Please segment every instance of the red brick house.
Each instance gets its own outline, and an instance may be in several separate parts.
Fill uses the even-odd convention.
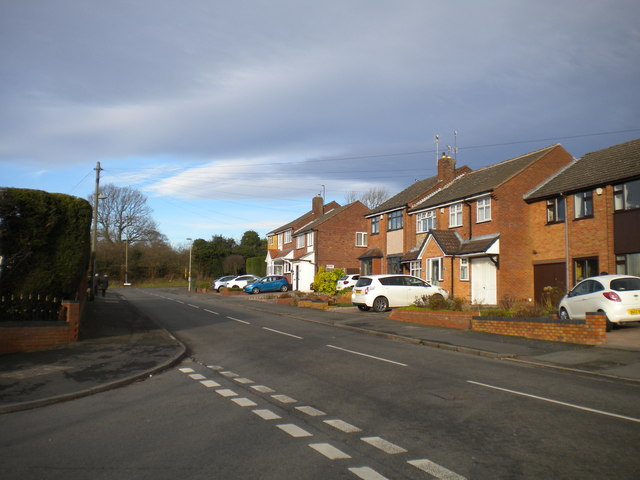
[[[602,272],[640,275],[640,139],[631,141],[586,154],[524,196],[528,206],[532,246],[532,261],[535,298],[540,299],[545,286],[560,287],[564,292],[582,278],[598,274]]]
[[[503,298],[533,300],[533,252],[535,248],[530,230],[530,209],[523,196],[573,160],[570,154],[560,145],[555,145],[459,176],[447,185],[413,204],[408,211],[416,226],[414,249],[407,250],[401,260],[409,272],[440,285],[453,295],[481,304],[496,304]]]

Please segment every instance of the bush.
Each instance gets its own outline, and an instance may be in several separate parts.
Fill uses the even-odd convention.
[[[314,278],[313,287],[314,291],[332,295],[336,293],[336,283],[344,274],[344,270],[340,269],[333,270],[326,272],[323,267],[320,267]]]

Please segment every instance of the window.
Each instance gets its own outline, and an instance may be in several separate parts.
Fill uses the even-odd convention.
[[[365,232],[356,232],[356,247],[366,247],[367,245],[367,233]]]
[[[468,258],[460,258],[460,280],[463,281],[468,281],[469,279],[469,262]]]
[[[436,230],[436,210],[430,210],[428,211],[417,214],[417,233],[425,233],[431,230]]]
[[[291,273],[291,262],[287,261],[285,261],[283,262],[284,268],[283,267],[284,273]]]
[[[376,216],[371,218],[371,234],[377,234],[379,233],[380,225],[380,216]]]
[[[401,260],[401,256],[391,256],[387,257],[387,273],[393,274],[396,273],[402,273],[402,267],[400,262]]]
[[[432,284],[437,285],[443,280],[442,275],[442,258],[428,258],[427,261],[427,280],[431,282]]]
[[[491,220],[491,200],[490,196],[486,196],[477,200],[477,222],[485,222]]]
[[[372,259],[361,260],[361,275],[371,275],[372,273]]]
[[[274,264],[273,269],[273,273],[276,275],[282,275],[283,271],[283,267],[282,263],[277,263],[279,264]]]
[[[562,196],[557,198],[546,200],[547,224],[554,223],[564,222],[565,218],[565,200]]]
[[[574,217],[577,219],[591,217],[593,216],[593,202],[592,191],[578,193],[574,195]]]
[[[614,194],[614,208],[616,211],[640,208],[640,179],[622,184],[613,186]]]
[[[462,203],[458,203],[449,207],[449,227],[457,227],[462,226]]]
[[[296,237],[296,248],[303,248],[305,245],[305,235],[300,235]]]
[[[284,243],[290,243],[292,240],[292,231],[290,230],[288,230],[284,232]]]
[[[398,230],[403,228],[403,214],[402,210],[397,210],[399,211],[392,212],[388,214],[388,231]]]
[[[422,264],[420,260],[415,260],[417,261],[411,261],[409,264],[409,273],[414,276],[421,278],[422,278]]]
[[[633,254],[619,255],[616,256],[616,274],[629,275],[640,276],[640,253],[631,253]]]
[[[577,282],[589,277],[598,275],[598,258],[587,258],[585,259],[578,259],[574,260],[574,281]]]
[[[307,246],[311,247],[314,243],[314,233],[312,232],[310,232],[306,234],[307,240]]]

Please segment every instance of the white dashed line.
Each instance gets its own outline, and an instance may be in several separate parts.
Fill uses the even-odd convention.
[[[298,438],[304,437],[308,437],[312,436],[312,434],[294,424],[281,424],[276,426],[293,437]]]
[[[188,304],[188,306],[198,309],[200,309],[200,307],[196,305],[192,304]]]
[[[330,420],[324,420],[324,424],[325,423],[343,432],[347,433],[360,432],[361,430],[360,428],[338,419],[332,419]]]
[[[310,416],[321,416],[326,415],[326,413],[315,408],[310,406],[300,406],[298,407],[294,407],[298,410]]]
[[[257,404],[253,401],[245,397],[236,397],[238,398],[233,398],[232,401],[242,407],[246,407],[257,406]]]
[[[369,467],[355,467],[347,469],[353,473],[361,479],[364,480],[388,480],[388,479]]]
[[[265,420],[270,420],[279,419],[283,418],[270,410],[266,409],[256,409],[251,411],[260,417]]]
[[[327,345],[327,347],[346,352],[365,357],[386,362],[389,363],[405,367],[409,366],[406,364],[383,358],[351,350],[331,345]]]
[[[208,388],[216,388],[221,386],[220,384],[212,380],[204,380],[200,382],[203,385]]]
[[[262,385],[252,385],[251,388],[261,393],[272,393],[275,391],[274,390],[266,386]]]
[[[217,315],[221,315],[217,312],[206,309],[203,310],[205,311],[212,314]]]
[[[223,371],[219,373],[223,374],[222,375],[228,378],[232,378],[239,377],[239,375],[233,372],[229,371]]]
[[[273,329],[266,327],[261,327],[265,330],[275,333],[287,336],[298,339],[302,340],[304,338],[299,336]]]
[[[272,395],[272,399],[273,398],[278,401],[285,404],[290,403],[295,403],[298,401],[286,395],[278,394],[280,395]]]
[[[232,390],[228,389],[220,389],[215,392],[224,397],[228,397],[237,396],[237,393]]]
[[[351,456],[327,443],[319,443],[315,444],[309,444],[309,446],[326,457],[332,460],[341,459],[346,459],[351,458]]]
[[[253,380],[247,379],[248,378],[237,377],[239,378],[234,378],[235,381],[242,384],[249,384],[254,383]]]
[[[466,477],[457,474],[427,459],[418,459],[406,462],[417,468],[431,475],[436,477],[441,480],[466,480]]]
[[[207,365],[207,369],[208,368],[212,370],[218,371],[223,369],[224,367],[217,365]]]
[[[185,302],[179,300],[175,300],[175,302],[182,304],[185,304]]]
[[[242,320],[232,317],[227,316],[226,318],[236,322],[248,325],[250,325],[250,322]]]
[[[179,371],[183,373],[192,373],[195,371],[191,368],[180,368]]]
[[[207,378],[202,375],[197,373],[192,373],[194,374],[190,374],[189,377],[195,380],[205,380],[203,379]]]
[[[407,450],[379,437],[362,437],[361,440],[383,451],[388,454],[395,454],[407,452]]]

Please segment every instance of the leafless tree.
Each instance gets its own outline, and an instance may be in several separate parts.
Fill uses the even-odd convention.
[[[358,200],[365,204],[368,208],[373,209],[380,205],[389,198],[389,192],[385,188],[379,187],[371,187],[370,189],[364,192],[349,191],[345,196],[345,202],[348,204]]]

